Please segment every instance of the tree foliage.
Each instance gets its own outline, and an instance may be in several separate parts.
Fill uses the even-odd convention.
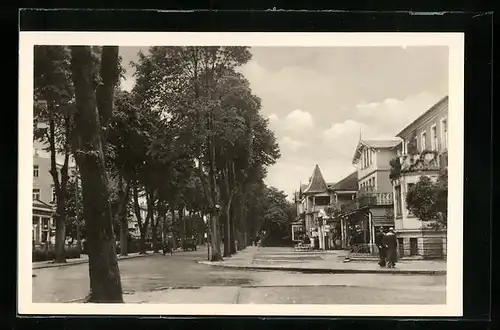
[[[447,203],[448,185],[447,172],[445,169],[440,175],[437,181],[435,182],[427,176],[421,176],[419,180],[414,186],[410,187],[406,197],[406,203],[408,210],[420,220],[428,223],[431,228],[439,229],[447,226]]]

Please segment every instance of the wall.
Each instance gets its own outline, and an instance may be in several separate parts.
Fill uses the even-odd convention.
[[[377,149],[376,151],[370,150],[372,153],[372,164],[363,170],[360,165],[363,164],[363,159],[364,155],[362,155],[358,165],[358,185],[359,189],[364,184],[370,186],[370,180],[374,181],[373,189],[378,192],[385,192],[389,193],[392,192],[392,184],[389,178],[390,168],[390,160],[396,156],[396,150],[386,149]]]
[[[396,155],[397,154],[396,149],[380,149],[378,150],[377,151],[377,169],[380,170],[390,170],[390,162]]]
[[[393,189],[392,184],[389,177],[390,171],[384,170],[382,171],[378,171],[376,180],[377,184],[377,190],[378,192],[387,193],[392,193]]]
[[[52,203],[52,190],[53,182],[51,174],[49,173],[50,169],[50,158],[43,158],[37,155],[33,155],[33,166],[37,165],[39,166],[38,171],[38,177],[33,177],[33,189],[37,188],[40,189],[40,200],[46,203]],[[30,174],[33,175],[33,172]]]
[[[370,173],[376,170],[378,161],[377,159],[378,157],[378,153],[371,149],[363,146],[362,153],[362,154],[356,165],[356,167],[358,171],[358,180],[362,179]],[[371,163],[366,167],[364,167],[365,152],[370,153],[371,155]]]
[[[423,152],[423,149],[432,150],[431,137],[431,129],[433,125],[436,125],[437,138],[438,142],[436,151],[441,152],[447,150],[447,144],[449,144],[444,137],[441,122],[442,119],[446,119],[447,125],[449,128],[448,113],[448,102],[446,101],[422,116],[413,123],[402,132],[401,137],[404,141],[404,146],[412,138],[414,133],[416,133],[417,139],[417,147],[419,152]],[[425,148],[422,148],[422,141],[421,137],[424,130],[426,133]],[[406,146],[403,153],[407,153]]]

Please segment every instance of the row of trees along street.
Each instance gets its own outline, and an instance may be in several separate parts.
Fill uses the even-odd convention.
[[[34,138],[46,143],[51,159],[50,174],[54,182],[56,201],[55,221],[56,225],[55,262],[65,262],[65,237],[75,232],[77,214],[84,221],[81,230],[88,243],[90,286],[89,302],[122,302],[122,290],[116,252],[115,235],[120,235],[121,254],[127,254],[128,218],[133,214],[138,220],[143,254],[146,248],[144,242],[150,229],[153,246],[157,250],[158,229],[167,230],[167,213],[171,215],[174,224],[181,222],[174,218],[188,210],[191,215],[208,216],[212,262],[231,256],[250,242],[250,238],[264,231],[269,241],[287,240],[290,222],[294,217],[292,204],[286,200],[284,193],[264,184],[266,169],[280,157],[279,147],[266,119],[260,114],[261,102],[252,92],[248,82],[238,69],[252,58],[248,47],[151,47],[147,53],[139,53],[138,61],[134,63],[136,84],[131,93],[120,89],[120,79],[124,73],[118,47],[62,46],[35,46],[34,69]],[[81,202],[73,176],[68,173],[71,156],[75,158],[81,180]],[[146,200],[147,214],[142,218],[140,200]],[[63,155],[63,166],[57,166],[57,155]],[[82,212],[76,205],[82,205]]]

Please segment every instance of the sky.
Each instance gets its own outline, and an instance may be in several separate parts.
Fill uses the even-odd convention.
[[[352,158],[360,136],[364,139],[379,139],[392,138],[406,126],[448,93],[448,47],[441,46],[415,47],[267,47],[251,47],[252,59],[240,69],[249,81],[254,94],[262,98],[262,116],[269,118],[269,125],[274,131],[280,146],[281,158],[269,168],[266,183],[284,191],[290,199],[301,183],[307,183],[316,164],[318,164],[326,181],[337,182],[353,172]],[[119,47],[126,71],[121,86],[129,91],[134,85],[133,70],[129,63],[136,60],[139,49],[147,53],[147,47]]]

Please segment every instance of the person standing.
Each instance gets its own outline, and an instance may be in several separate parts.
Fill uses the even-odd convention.
[[[378,265],[379,263],[380,267],[385,267],[386,265],[386,249],[383,242],[385,234],[383,228],[384,227],[379,227],[379,231],[376,235],[375,240],[375,244],[377,245],[379,253],[379,260]]]
[[[387,251],[387,267],[390,268],[395,268],[395,266],[397,259],[397,237],[394,231],[394,228],[391,227],[388,232],[389,233],[386,233],[383,239],[384,246],[386,247]]]

